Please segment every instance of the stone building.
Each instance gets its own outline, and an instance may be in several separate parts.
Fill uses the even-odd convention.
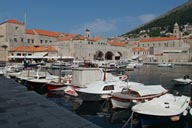
[[[99,37],[89,38],[90,37],[85,37],[81,35],[66,34],[59,38],[59,41],[54,43],[54,45],[58,50],[60,53],[61,54],[71,56],[78,60],[111,60],[128,59],[129,56],[131,56],[130,49],[129,51],[125,44],[124,42],[112,41],[107,40],[109,39]]]
[[[145,48],[149,48],[150,55],[153,55],[150,57],[150,61],[167,62],[188,62],[190,60],[189,53],[190,45],[184,42],[184,40],[180,39],[179,39],[176,37],[157,37],[155,38],[145,38],[140,40],[139,44],[140,46]]]
[[[56,32],[38,29],[26,29],[25,24],[14,19],[10,19],[0,24],[0,61],[8,61],[8,52],[13,49],[20,46],[44,46],[46,47],[51,46],[55,47],[58,51],[58,55],[69,56],[71,56],[77,59],[88,60],[96,60],[94,59],[105,60],[126,59],[131,55],[125,44],[126,43],[115,41],[108,41],[108,39],[95,37],[91,39],[91,36],[90,29],[86,29],[86,36],[84,36],[76,34],[65,34],[60,32]],[[13,54],[15,53],[10,53]]]

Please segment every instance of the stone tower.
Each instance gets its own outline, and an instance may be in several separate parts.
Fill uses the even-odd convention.
[[[89,38],[91,37],[90,33],[90,29],[88,28],[86,28],[85,33],[86,33],[86,37]]]
[[[174,25],[173,32],[173,36],[178,37],[176,38],[180,38],[180,34],[179,25],[178,26],[177,21]]]

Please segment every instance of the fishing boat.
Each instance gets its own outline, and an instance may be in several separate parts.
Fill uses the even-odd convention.
[[[63,78],[59,77],[58,80],[59,81],[49,81],[43,85],[48,89],[46,90],[50,91],[54,89],[60,88],[66,86],[71,85],[72,76],[71,78],[71,76],[67,76],[65,77],[61,77]]]
[[[76,90],[80,98],[84,101],[99,101],[109,97],[111,93],[120,91],[129,84],[127,84],[127,82],[123,81],[128,77],[119,76],[115,76],[110,73],[107,73],[106,69],[103,70],[102,68],[76,68],[78,69],[73,69],[72,74],[72,86],[78,87],[77,88]]]
[[[168,93],[162,96],[143,103],[140,103],[132,107],[132,110],[133,112],[138,114],[139,119],[142,126],[148,125],[152,125],[162,123],[176,121],[180,120],[181,117],[187,114],[187,109],[188,111],[190,101],[190,97],[182,95],[180,96],[176,96],[172,94]]]
[[[173,79],[173,81],[175,84],[176,85],[185,85],[192,84],[192,79],[189,78],[189,75],[187,75],[182,78]]]
[[[111,95],[111,99],[110,99],[112,106],[113,109],[120,108],[128,108],[135,104],[140,102],[144,102],[163,95],[167,93],[168,91],[160,85],[146,85],[138,83],[138,84],[131,82],[127,82],[129,83],[129,87],[128,88],[124,88],[121,92],[114,93]]]
[[[126,82],[119,80],[111,80],[107,81],[96,81],[91,83],[85,86],[87,87],[83,88],[77,88],[76,90],[80,98],[84,101],[100,101],[110,97],[112,93],[119,92],[121,92],[122,89],[128,86],[127,82]]]

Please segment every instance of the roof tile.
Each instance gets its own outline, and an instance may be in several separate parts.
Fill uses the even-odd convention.
[[[174,37],[157,37],[153,38],[144,38],[139,41],[142,42],[150,42],[163,41],[176,40],[178,40],[178,38]]]
[[[57,52],[57,51],[54,47],[50,46],[36,46],[38,47],[34,46],[19,46],[15,48],[14,48],[11,50],[9,51],[16,52],[47,52],[45,51],[50,52]]]
[[[9,19],[5,22],[8,23],[12,23],[21,25],[25,25],[24,24],[23,22],[20,22],[14,19]]]

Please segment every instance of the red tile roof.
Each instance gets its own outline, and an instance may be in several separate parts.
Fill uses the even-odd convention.
[[[98,41],[102,39],[101,37],[93,37],[95,38],[90,38],[89,41],[97,42]]]
[[[119,46],[123,47],[127,45],[123,42],[113,41],[110,42],[107,42],[112,46]]]
[[[132,48],[132,52],[136,52],[149,51],[148,49],[141,47],[134,47],[136,48]]]
[[[12,23],[21,25],[25,25],[24,24],[23,22],[20,22],[14,19],[9,19],[5,22],[8,23]]]
[[[60,33],[58,32],[47,31],[47,30],[34,29],[35,32],[40,35],[49,36],[54,37],[58,37]]]
[[[178,38],[174,37],[157,37],[153,38],[144,38],[139,41],[142,42],[150,42],[163,41],[176,40],[178,40]]]
[[[11,50],[9,51],[16,52],[48,52],[46,51],[51,52],[57,52],[57,51],[54,47],[50,46],[36,46],[38,47],[32,46],[19,46],[15,48],[14,48]]]
[[[34,35],[35,34],[33,30],[26,29],[26,34],[33,34]]]
[[[78,34],[65,34],[57,39],[60,41],[64,41],[75,40],[83,40],[87,39],[83,36]]]

